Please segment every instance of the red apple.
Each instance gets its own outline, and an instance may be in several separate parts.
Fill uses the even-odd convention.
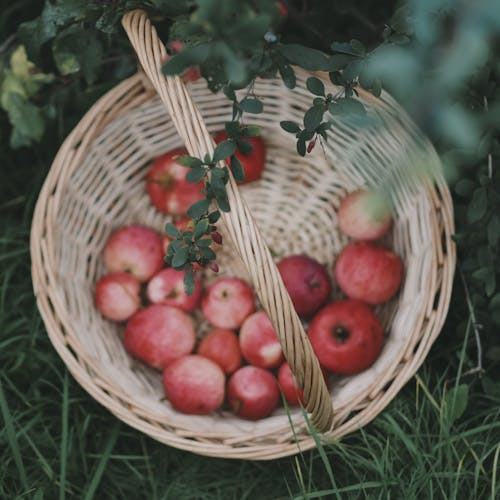
[[[331,285],[329,277],[325,268],[317,261],[305,255],[293,255],[285,258],[279,262],[277,266],[287,290],[290,296],[297,314],[302,317],[306,317],[314,314],[327,301],[331,291]]]
[[[334,272],[337,283],[343,292],[350,298],[362,300],[370,304],[380,304],[391,298],[399,289],[403,273],[403,263],[400,257],[391,251],[368,242],[358,242],[347,245],[339,255],[335,264]]]
[[[235,332],[229,330],[219,329],[215,329],[202,339],[197,350],[198,354],[202,355],[216,362],[223,370],[227,374],[231,374],[241,366],[242,362],[242,356],[238,338]]]
[[[377,193],[360,189],[349,194],[341,201],[338,212],[338,220],[341,231],[355,240],[375,240],[383,237],[388,231],[392,223],[392,217],[390,208],[385,199]]]
[[[234,414],[246,419],[255,420],[269,416],[276,408],[280,398],[280,394],[277,382],[274,376],[267,370],[254,366],[247,365],[241,368],[232,375],[229,381],[227,389],[227,399]]]
[[[380,353],[383,341],[383,333],[381,324],[368,305],[358,300],[349,299],[334,302],[321,309],[313,319],[308,330],[309,339],[321,365],[325,368],[339,374],[355,374],[369,367],[376,360]]]
[[[265,311],[260,311],[253,314],[246,319],[241,327],[239,339],[242,355],[249,363],[262,368],[274,368],[279,366],[284,359],[282,349],[276,333]]]
[[[163,383],[166,396],[174,408],[184,413],[202,415],[210,413],[222,405],[225,395],[225,376],[221,368],[214,361],[199,355],[186,355],[174,361],[163,372]]]
[[[168,268],[162,270],[149,281],[146,292],[148,298],[152,303],[159,304],[163,304],[180,308],[185,312],[192,312],[198,307],[202,293],[202,284],[198,277],[194,277],[194,291],[192,295],[187,295],[184,286],[184,278],[186,271],[178,271],[172,268]]]
[[[134,276],[128,273],[122,272],[105,275],[97,282],[95,290],[95,305],[105,317],[114,321],[125,321],[137,311],[139,310],[141,304],[140,295],[140,291],[141,285],[139,280]]]
[[[124,346],[129,353],[156,368],[163,369],[175,360],[193,351],[196,339],[193,320],[185,313],[177,308],[160,304],[156,304],[145,308],[132,316],[127,323],[124,336]]]
[[[284,362],[281,366],[278,372],[278,383],[287,401],[291,405],[298,405],[300,400],[301,405],[305,405],[303,389],[297,384],[294,376],[288,362]],[[322,373],[326,382],[327,379],[327,371],[322,367]]]
[[[262,138],[259,136],[257,137],[252,137],[244,138],[244,140],[248,142],[253,146],[253,150],[249,153],[245,154],[238,149],[235,154],[236,158],[241,162],[245,177],[244,181],[238,184],[246,184],[261,179],[265,165],[266,153],[266,149],[265,144]],[[227,139],[227,135],[223,130],[216,135],[215,141],[217,144]]]
[[[232,278],[221,278],[215,281],[206,291],[202,299],[201,307],[204,315],[209,322],[216,327],[226,329],[235,329],[239,328],[247,317],[255,311],[255,301],[253,291],[249,284],[238,278]]]
[[[105,246],[103,256],[105,266],[109,272],[128,272],[134,275],[141,281],[147,281],[163,267],[164,263],[163,245],[161,236],[155,231],[147,227],[140,225],[129,225],[116,230],[112,233]]]
[[[300,400],[300,404],[304,405],[304,396],[303,389],[298,386],[296,382],[288,362],[284,362],[281,366],[278,372],[278,383],[287,401],[291,405],[298,405]]]
[[[189,168],[182,166],[174,160],[178,156],[187,154],[186,149],[177,149],[164,154],[154,160],[146,178],[146,188],[152,202],[155,207],[162,212],[174,215],[183,215],[192,204],[204,198],[204,195],[200,192],[203,188],[203,182],[195,183],[191,183],[186,180],[186,176],[189,171]]]

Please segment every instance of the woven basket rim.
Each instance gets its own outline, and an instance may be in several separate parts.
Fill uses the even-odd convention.
[[[74,377],[92,396],[123,421],[162,442],[186,450],[209,456],[219,456],[231,458],[269,459],[298,453],[299,449],[295,443],[274,443],[270,445],[246,446],[205,442],[195,442],[192,438],[172,433],[155,424],[142,421],[130,409],[134,402],[124,397],[111,394],[105,380],[99,375],[99,368],[78,351],[78,341],[71,331],[71,325],[64,321],[64,313],[57,299],[57,285],[50,271],[51,259],[51,244],[47,236],[47,219],[57,204],[57,199],[61,194],[58,188],[65,181],[63,165],[81,155],[91,143],[109,123],[152,98],[153,94],[144,84],[143,75],[136,74],[109,91],[89,110],[61,146],[38,199],[32,224],[31,245],[33,283],[38,305],[52,343]],[[428,193],[434,207],[434,216],[442,219],[441,238],[435,238],[442,246],[437,252],[437,264],[442,272],[439,298],[429,317],[425,340],[420,343],[417,352],[412,354],[386,388],[381,388],[378,393],[370,395],[372,404],[325,435],[325,439],[336,439],[368,423],[386,406],[420,366],[441,328],[448,308],[455,264],[455,246],[450,237],[454,230],[451,197],[444,180],[438,176],[435,187],[428,186]],[[307,435],[299,437],[298,444],[303,451],[317,445],[312,437]]]

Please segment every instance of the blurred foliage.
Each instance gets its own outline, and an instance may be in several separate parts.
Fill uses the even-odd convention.
[[[293,64],[311,70],[325,70],[341,91],[335,95],[326,94],[319,80],[310,78],[311,106],[302,123],[283,122],[283,128],[297,137],[297,151],[304,155],[319,141],[326,140],[335,117],[364,118],[364,108],[356,98],[359,86],[377,95],[384,89],[392,93],[435,144],[445,165],[455,195],[459,265],[470,291],[468,304],[460,282],[456,285],[451,317],[463,322],[463,311],[472,306],[483,329],[486,358],[494,362],[500,358],[500,340],[497,333],[500,322],[500,283],[499,268],[500,214],[499,144],[500,110],[499,70],[500,10],[497,0],[412,0],[379,2],[339,0],[327,2],[319,0],[270,1],[266,0],[47,0],[33,3],[33,19],[21,24],[14,35],[0,42],[0,104],[12,126],[10,140],[13,147],[27,146],[52,134],[52,123],[66,132],[79,113],[107,89],[136,69],[135,57],[118,22],[124,12],[136,8],[146,9],[169,48],[178,40],[184,45],[163,68],[166,73],[178,73],[197,65],[212,91],[223,89],[234,105],[236,123],[244,112],[259,112],[258,96],[252,94],[252,80],[257,77],[280,77],[288,88],[295,87]],[[235,99],[234,90],[247,87],[246,101]]]

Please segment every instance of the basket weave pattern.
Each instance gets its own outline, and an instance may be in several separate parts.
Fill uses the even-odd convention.
[[[377,118],[374,126],[358,130],[355,125],[337,122],[327,144],[305,158],[297,157],[294,138],[279,129],[279,120],[300,121],[310,105],[310,95],[305,88],[306,72],[297,71],[297,88],[291,93],[278,80],[257,80],[254,92],[264,101],[265,111],[251,120],[262,127],[269,155],[263,180],[241,188],[230,184],[231,211],[224,220],[224,243],[217,255],[222,274],[236,274],[254,283],[261,305],[269,312],[293,370],[308,389],[308,409],[317,428],[329,429],[334,404],[333,426],[323,436],[334,439],[360,428],[382,411],[423,362],[444,321],[449,302],[455,262],[451,195],[439,175],[434,185],[407,174],[424,162],[438,172],[440,163],[432,147],[389,96],[377,99],[365,94],[361,95],[372,116]],[[247,422],[222,411],[203,417],[176,413],[164,399],[160,374],[129,358],[121,343],[122,328],[103,319],[93,305],[94,282],[105,272],[100,254],[111,231],[123,224],[142,223],[161,230],[167,219],[153,209],[144,191],[144,177],[152,158],[184,144],[196,156],[213,150],[212,134],[221,129],[232,113],[226,97],[209,93],[202,80],[189,85],[187,92],[179,79],[168,79],[168,93],[162,99],[180,98],[186,108],[174,110],[172,119],[142,75],[133,76],[108,93],[92,107],[61,147],[40,194],[32,224],[31,247],[34,289],[49,337],[72,374],[89,393],[123,421],[166,444],[205,455],[263,460],[287,455],[315,446],[299,410],[291,410],[292,429],[284,408],[262,421]],[[405,279],[398,297],[376,309],[387,333],[382,354],[371,368],[356,376],[331,379],[327,402],[318,365],[273,263],[288,254],[307,253],[326,265],[331,273],[335,257],[347,240],[337,232],[336,211],[341,197],[358,186],[374,184],[388,178],[398,187],[393,200],[397,216],[388,241],[405,262]],[[164,54],[144,16],[136,12],[124,21],[141,60],[141,49],[158,61]],[[200,335],[208,328],[201,315],[196,319]],[[332,298],[341,297],[336,288]],[[207,274],[205,282],[215,278]]]

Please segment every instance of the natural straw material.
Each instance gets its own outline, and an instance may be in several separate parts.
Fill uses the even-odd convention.
[[[222,275],[237,274],[253,283],[262,307],[267,310],[279,334],[283,348],[297,378],[304,382],[311,418],[326,439],[336,439],[363,426],[382,411],[423,362],[444,321],[449,303],[455,262],[451,197],[439,172],[440,165],[435,151],[397,104],[385,93],[379,100],[366,93],[360,94],[374,123],[364,128],[338,120],[323,150],[318,144],[312,154],[302,159],[296,154],[294,137],[278,128],[281,120],[301,121],[312,100],[304,84],[309,74],[297,69],[297,88],[289,92],[279,80],[257,80],[254,92],[264,101],[264,112],[252,118],[252,124],[261,125],[268,152],[264,179],[238,189],[232,180],[228,192],[232,211],[224,217],[224,244],[217,252]],[[143,223],[161,231],[168,218],[154,210],[144,192],[145,175],[152,158],[184,144],[190,153],[199,156],[214,149],[211,137],[231,116],[230,104],[224,96],[210,94],[203,79],[186,87],[178,78],[163,78],[158,67],[166,52],[143,13],[136,11],[126,15],[123,22],[146,73],[162,101],[140,73],[112,89],[93,106],[61,146],[37,201],[32,227],[31,246],[33,281],[38,304],[51,341],[75,378],[95,398],[119,418],[161,442],[204,455],[248,459],[268,459],[289,455],[316,446],[299,409],[278,410],[271,417],[255,422],[244,421],[223,410],[205,417],[178,413],[164,400],[160,374],[127,356],[121,342],[123,327],[104,320],[93,304],[93,287],[104,271],[101,255],[107,239],[114,228],[131,223]],[[373,185],[381,181],[394,185],[395,224],[387,241],[404,260],[405,278],[398,297],[376,309],[387,333],[382,354],[372,367],[357,376],[330,378],[330,393],[326,393],[316,359],[273,263],[288,254],[307,253],[326,265],[330,273],[336,256],[348,240],[337,231],[336,211],[341,198],[356,187]],[[422,165],[437,173],[435,182],[418,180]],[[209,328],[201,315],[196,317],[200,335]],[[324,78],[330,92],[337,90]],[[332,400],[335,411],[330,429]],[[213,274],[207,274],[205,282],[215,279]],[[336,287],[332,298],[341,297]]]

